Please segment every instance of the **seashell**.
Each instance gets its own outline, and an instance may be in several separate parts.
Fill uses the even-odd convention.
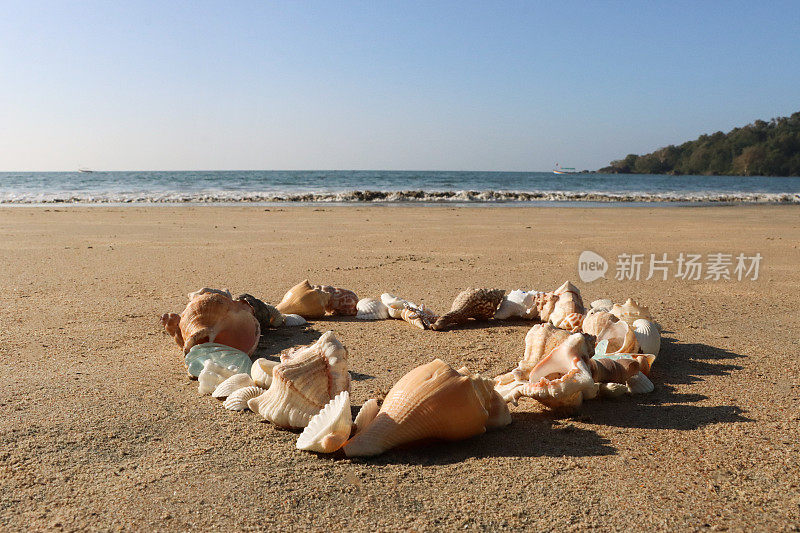
[[[616,398],[621,396],[629,392],[627,384],[613,383],[599,383],[599,395],[606,398]]]
[[[499,289],[468,289],[460,293],[455,299],[449,312],[441,316],[430,327],[434,330],[443,330],[466,322],[470,319],[487,320],[494,316],[505,294],[505,290]]]
[[[585,318],[585,315],[578,313],[571,313],[564,318],[560,323],[560,328],[571,332],[576,333],[581,332],[583,322]]]
[[[349,439],[352,427],[352,423],[349,391],[342,391],[336,397],[323,407],[320,412],[313,416],[299,437],[296,443],[297,449],[322,453],[331,453],[337,450]]]
[[[579,289],[569,281],[567,281],[552,293],[558,297],[554,305],[553,311],[550,314],[548,320],[555,326],[564,329],[570,329],[564,327],[563,323],[569,315],[576,313],[583,315],[585,311]]]
[[[245,301],[254,309],[254,314],[260,325],[262,332],[269,328],[276,328],[282,326],[284,322],[284,315],[279,311],[274,306],[267,304],[251,295],[247,294],[238,295],[236,300]]]
[[[325,305],[325,310],[327,314],[346,316],[352,316],[357,314],[357,306],[358,298],[355,292],[348,290],[325,285],[314,285],[313,289],[329,294],[330,298]]]
[[[267,389],[271,385],[274,366],[275,368],[280,362],[268,360],[264,358],[259,358],[252,364],[250,375],[255,385]]]
[[[290,289],[276,307],[282,314],[297,314],[307,319],[324,317],[326,311],[326,306],[328,305],[331,295],[318,289],[314,289],[306,279]]]
[[[405,321],[419,328],[424,330],[432,328],[433,323],[440,317],[427,309],[423,305],[417,308],[410,305],[407,303],[400,313],[400,318]]]
[[[204,362],[203,370],[199,373],[198,380],[199,384],[198,389],[199,394],[204,395],[210,394],[215,390],[217,386],[225,380],[234,375],[233,371],[221,366],[209,359]]]
[[[632,354],[633,357],[638,361],[640,366],[640,370],[644,375],[649,376],[652,365],[656,361],[656,356],[652,354]]]
[[[240,350],[222,344],[212,343],[204,343],[193,346],[185,356],[184,361],[187,367],[187,371],[190,376],[197,377],[202,372],[205,361],[210,360],[222,367],[226,368],[234,373],[245,373],[249,372],[252,364],[250,357],[245,353]]]
[[[377,415],[379,411],[378,401],[374,399],[369,399],[363,404],[354,420],[353,424],[355,427],[355,434],[357,434],[365,428]]]
[[[218,398],[226,398],[239,389],[255,385],[254,381],[247,373],[238,373],[240,374],[235,374],[221,382],[214,390],[211,397]]]
[[[373,456],[397,446],[429,439],[458,440],[484,433],[488,429],[510,423],[510,414],[506,405],[491,387],[492,382],[479,376],[470,376],[459,373],[443,361],[438,359],[415,368],[402,377],[392,388],[375,418],[343,446],[346,456]]]
[[[649,320],[643,319],[637,319],[632,324],[635,336],[643,353],[648,354],[658,355],[660,349],[661,337],[660,332],[656,324]]]
[[[612,308],[610,312],[631,326],[635,320],[642,319],[650,320],[651,316],[648,308],[640,305],[633,299],[629,298],[623,305],[615,304]]]
[[[391,318],[401,319],[401,314],[406,305],[416,308],[417,306],[411,302],[387,293],[383,293],[381,296],[382,303],[387,306],[387,310]]]
[[[640,366],[636,359],[628,357],[617,358],[605,357],[593,357],[589,362],[589,366],[593,381],[597,383],[625,383],[634,375],[640,373]]]
[[[518,366],[513,370],[495,378],[495,389],[505,398],[520,386],[527,382],[530,373],[540,360],[563,342],[570,336],[569,332],[555,327],[548,323],[534,325],[527,333],[525,339],[525,350],[523,359],[519,361]]]
[[[630,393],[635,394],[639,394],[652,392],[654,389],[654,385],[650,379],[640,372],[631,377],[627,382],[627,387]]]
[[[272,382],[268,390],[258,397],[250,400],[247,407],[278,426],[288,428],[303,428],[307,426],[311,418],[339,393],[350,388],[350,376],[348,372],[348,350],[337,340],[332,331],[328,331],[311,345],[292,350],[281,357],[281,363],[274,367]]]
[[[188,299],[192,300],[196,297],[203,294],[210,294],[214,293],[222,295],[232,299],[232,295],[228,289],[216,289],[204,287],[194,292],[188,293]]]
[[[248,401],[259,396],[267,390],[257,386],[249,386],[247,387],[241,388],[230,394],[226,400],[223,403],[224,408],[233,411],[242,411],[248,408]]]
[[[252,307],[244,301],[234,301],[228,296],[216,290],[207,292],[196,291],[185,309],[180,315],[173,313],[162,315],[161,322],[167,331],[183,349],[185,355],[194,345],[206,343],[218,343],[238,349],[250,355],[256,350],[260,337],[260,326]]]
[[[284,317],[284,326],[291,327],[301,326],[307,324],[307,320],[301,316],[297,314],[285,314]]]
[[[534,307],[528,311],[533,319],[537,318],[543,322],[548,322],[552,313],[554,310],[559,297],[553,293],[545,292],[536,292],[534,295]]]
[[[634,330],[625,322],[621,320],[615,322],[609,322],[596,337],[598,343],[604,340],[608,340],[608,345],[606,349],[606,354],[625,353],[623,354],[637,353],[639,350],[639,345]]]
[[[499,307],[495,313],[494,318],[501,320],[512,318],[531,318],[532,313],[531,309],[535,310],[535,292],[526,292],[518,289],[512,291],[504,297]]]
[[[365,298],[358,301],[356,306],[357,310],[356,318],[363,320],[381,320],[390,318],[388,307],[379,299],[375,298]]]
[[[585,316],[581,328],[583,333],[589,335],[596,336],[610,323],[618,322],[618,318],[610,313],[605,311],[599,311],[592,308]]]
[[[590,308],[599,311],[604,311],[608,312],[613,307],[613,303],[611,299],[599,299],[592,302],[591,301]]]

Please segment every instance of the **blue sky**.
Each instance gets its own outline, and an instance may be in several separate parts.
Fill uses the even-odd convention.
[[[0,2],[0,170],[73,170],[81,165],[103,170],[252,169],[369,169],[548,170],[555,163],[593,170],[629,153],[645,153],[662,146],[800,110],[800,2],[212,2]]]

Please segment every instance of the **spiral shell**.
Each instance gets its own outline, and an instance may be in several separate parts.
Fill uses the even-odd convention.
[[[455,299],[449,312],[439,317],[430,327],[434,330],[444,330],[456,325],[466,323],[469,319],[488,320],[494,316],[505,295],[505,291],[501,289],[468,289],[460,293]]]
[[[307,279],[291,288],[276,307],[283,314],[297,314],[307,319],[314,318],[319,318],[325,315],[327,306],[331,297],[329,293],[313,288]]]
[[[252,364],[250,375],[255,385],[266,389],[271,385],[272,379],[272,374],[274,367],[278,365],[280,362],[268,360],[264,358],[259,358]]]
[[[570,329],[563,326],[567,317],[575,313],[582,315],[585,311],[579,289],[575,285],[567,281],[552,293],[557,297],[553,310],[547,319],[555,326],[564,329]]]

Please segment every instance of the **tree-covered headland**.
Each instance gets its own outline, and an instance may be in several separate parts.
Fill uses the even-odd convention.
[[[774,118],[768,122],[760,120],[741,128],[735,128],[726,134],[720,131],[710,135],[702,135],[697,139],[677,146],[671,145],[645,155],[630,154],[623,159],[610,162],[610,166],[603,168],[597,172],[612,173],[729,175],[764,176],[800,176],[800,111],[788,117]]]

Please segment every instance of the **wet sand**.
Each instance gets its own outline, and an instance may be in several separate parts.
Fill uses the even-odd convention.
[[[800,528],[800,377],[797,303],[800,299],[800,207],[793,206],[678,208],[218,207],[0,208],[0,378],[0,529],[259,530],[265,529],[430,530],[523,528],[565,530],[789,530]],[[638,298],[665,328],[661,353],[651,376],[657,388],[652,394],[588,402],[573,416],[555,416],[531,399],[514,408],[510,427],[465,441],[399,450],[369,460],[322,456],[295,450],[296,433],[280,430],[251,413],[229,413],[214,398],[197,396],[197,384],[187,379],[179,347],[159,328],[159,315],[184,309],[187,293],[203,286],[228,287],[235,295],[246,291],[274,304],[301,279],[353,289],[362,297],[392,292],[444,312],[458,292],[467,287],[554,289],[568,278],[580,286],[585,300]],[[513,367],[522,355],[528,323],[519,321],[478,324],[450,332],[420,331],[401,321],[363,322],[341,317],[264,333],[259,355],[271,357],[292,346],[310,343],[329,328],[349,347],[353,405],[384,393],[407,371],[436,357],[492,377]],[[621,253],[668,254],[673,260],[680,253],[763,255],[758,281],[614,280],[614,260]],[[582,250],[595,250],[613,263],[606,279],[581,284],[575,267]]]

